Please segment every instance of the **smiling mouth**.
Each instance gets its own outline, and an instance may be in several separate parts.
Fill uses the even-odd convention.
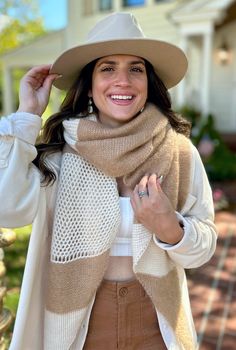
[[[131,100],[135,97],[131,95],[112,95],[110,96],[112,100],[116,101],[117,100],[121,101],[122,100]]]

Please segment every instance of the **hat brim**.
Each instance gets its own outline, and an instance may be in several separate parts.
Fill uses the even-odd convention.
[[[142,38],[138,38],[136,39],[121,39],[86,44],[74,47],[61,54],[52,65],[50,72],[59,74],[63,76],[54,81],[53,85],[62,90],[68,90],[77,78],[82,68],[90,62],[98,58],[110,55],[119,54],[124,54],[138,56],[148,60],[154,67],[155,71],[166,87],[168,89],[178,84],[184,76],[188,67],[187,59],[183,51],[174,45],[165,42],[152,39]]]

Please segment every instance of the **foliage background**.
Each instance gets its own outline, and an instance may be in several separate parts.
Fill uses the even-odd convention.
[[[218,131],[215,126],[214,120],[214,116],[211,114],[205,116],[198,110],[193,107],[189,106],[184,106],[179,112],[186,118],[191,121],[192,125],[192,129],[191,138],[193,142],[198,149],[205,167],[210,182],[221,181],[230,181],[236,179],[236,154],[229,149]]]
[[[39,36],[43,35],[46,31],[43,22],[42,18],[40,18],[39,13],[38,5],[36,0],[28,1],[30,0],[0,0],[0,13],[5,19],[5,24],[0,32],[0,104],[0,111],[2,111],[3,86],[3,82],[1,60],[1,55],[6,53],[13,49],[17,48],[18,46],[27,44],[32,40]],[[21,69],[13,69],[13,78],[14,84],[13,89],[15,104],[17,109],[18,101],[18,96],[17,89],[18,91],[19,82],[25,71]]]

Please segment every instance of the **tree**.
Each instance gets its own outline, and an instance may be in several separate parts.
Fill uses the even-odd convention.
[[[4,53],[10,49],[15,48],[23,43],[26,43],[34,38],[39,35],[45,32],[43,22],[39,15],[38,2],[37,0],[0,0],[0,14],[4,15],[9,17],[9,21],[4,26],[0,33],[0,40],[1,44],[0,49],[0,55]]]
[[[21,45],[26,44],[32,40],[36,37],[42,35],[45,31],[42,19],[38,15],[37,3],[35,1],[23,0],[0,0],[0,13],[4,15],[9,16],[9,20],[0,32],[0,61],[1,59],[1,55]],[[14,80],[14,93],[16,96],[16,92],[19,80],[23,73],[15,69],[14,75],[16,76],[16,80]],[[2,84],[1,61],[0,64],[0,110],[2,110]]]
[[[6,15],[12,17],[12,16],[16,18],[21,19],[21,21],[28,21],[26,20],[30,18],[37,17],[38,15],[38,2],[34,0],[0,0],[0,12],[2,15]]]
[[[0,40],[1,44],[0,49],[0,55],[5,53],[9,50],[17,47],[30,41],[37,36],[41,35],[45,32],[42,21],[41,19],[33,19],[23,23],[18,19],[12,19],[8,25],[6,25],[0,33]]]

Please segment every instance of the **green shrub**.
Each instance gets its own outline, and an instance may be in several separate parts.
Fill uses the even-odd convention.
[[[231,180],[236,178],[236,156],[227,146],[221,137],[220,132],[216,129],[214,121],[214,117],[211,113],[207,118],[202,118],[201,114],[193,108],[189,107],[186,107],[181,110],[182,115],[192,122],[193,127],[192,130],[191,138],[193,142],[198,149],[202,159],[210,181],[218,181]]]

